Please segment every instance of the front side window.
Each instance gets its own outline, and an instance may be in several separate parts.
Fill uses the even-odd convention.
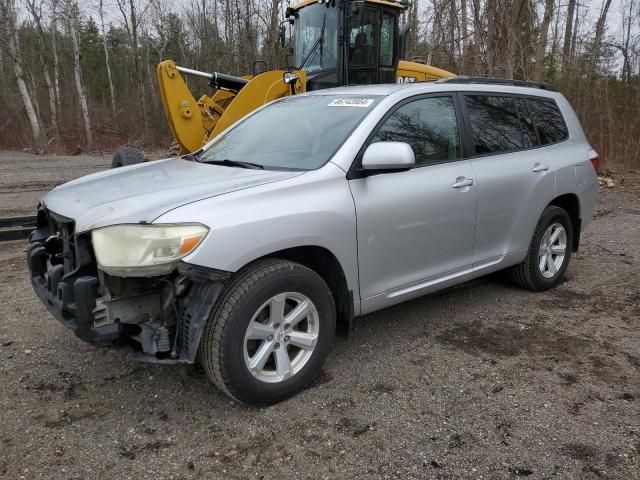
[[[323,4],[316,4],[299,9],[295,24],[295,36],[294,63],[300,68],[310,73],[322,70],[337,68],[337,7],[328,7]]]
[[[520,122],[514,99],[513,97],[507,96],[465,95],[465,101],[467,110],[470,120],[476,154],[484,154],[506,152],[519,150],[524,148]]]
[[[226,160],[237,162],[250,162],[266,169],[311,170],[319,168],[327,162],[362,120],[374,107],[380,97],[357,95],[319,95],[317,96],[291,96],[273,103],[247,117],[235,125],[223,135],[218,136],[197,158],[202,162],[222,162]]]
[[[415,155],[416,165],[425,165],[439,163],[454,160],[460,158],[460,142],[456,115],[453,98],[448,96],[432,97],[416,100],[399,107],[384,123],[373,138],[372,142],[386,141],[403,142],[408,143],[412,148]]]
[[[527,98],[526,102],[532,115],[537,128],[541,144],[545,145],[558,142],[568,138],[568,131],[561,113],[556,103],[553,99],[541,98]]]
[[[392,15],[384,13],[383,15],[380,33],[380,66],[392,66],[393,64],[395,29],[395,17]]]

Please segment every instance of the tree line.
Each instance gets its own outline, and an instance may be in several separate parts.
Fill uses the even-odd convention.
[[[0,146],[7,148],[31,148],[38,152],[112,148],[119,144],[164,147],[170,143],[170,133],[159,96],[155,72],[157,62],[167,58],[194,69],[239,74],[251,73],[255,62],[263,59],[268,69],[287,65],[289,45],[281,46],[277,33],[289,0],[188,0],[178,5],[168,0],[47,0],[0,0]],[[407,39],[406,57],[465,75],[484,75],[549,82],[561,90],[573,104],[592,144],[610,167],[636,167],[640,160],[640,0],[603,0],[600,4],[567,0],[415,0],[403,16],[402,22],[411,26]],[[203,80],[188,79],[196,95],[209,91]]]

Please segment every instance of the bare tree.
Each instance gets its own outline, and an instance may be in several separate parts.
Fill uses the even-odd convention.
[[[101,29],[105,63],[106,69],[109,88],[110,97],[112,114],[115,115],[116,111],[115,96],[114,88],[109,57],[109,51],[107,43],[107,38],[105,29],[104,16],[104,0],[99,0],[99,14],[101,25]]]
[[[127,32],[130,43],[131,53],[134,63],[134,75],[138,97],[141,103],[143,132],[145,136],[148,134],[148,111],[144,85],[143,71],[139,48],[139,32],[142,20],[144,15],[151,4],[151,0],[143,2],[140,7],[135,0],[116,0],[117,6],[122,16],[124,26]]]
[[[545,5],[543,17],[540,28],[540,32],[536,49],[535,61],[534,80],[541,81],[544,79],[544,74],[545,68],[544,61],[547,45],[550,25],[554,7],[554,0],[545,0]]]
[[[77,4],[72,0],[65,0],[65,14],[67,21],[67,29],[72,45],[73,62],[74,80],[80,106],[84,129],[85,145],[90,148],[93,140],[92,137],[91,124],[87,102],[87,98],[82,79],[82,74],[80,64],[80,49],[77,24],[79,15]]]
[[[496,20],[498,15],[497,10],[497,5],[496,0],[487,0],[487,4],[485,14],[487,21],[486,46],[486,55],[487,73],[492,74],[494,71],[496,44]]]
[[[47,59],[46,36],[43,26],[42,19],[42,10],[43,2],[35,0],[23,0],[25,6],[34,21],[38,38],[38,54],[42,67],[43,77],[48,91],[50,114],[50,123],[56,139],[59,139],[59,132],[57,118],[57,111],[56,94],[54,86],[51,80]]]
[[[562,63],[563,71],[567,71],[569,67],[570,62],[574,19],[576,6],[576,0],[568,0],[567,18],[565,27],[564,42],[562,57]]]
[[[61,111],[60,85],[59,62],[57,50],[57,38],[58,34],[57,29],[57,10],[58,0],[52,0],[51,11],[51,23],[50,27],[51,45],[54,69],[54,82],[53,82],[56,99],[57,110]]]
[[[17,23],[15,7],[15,0],[3,0],[0,4],[0,12],[5,20],[6,28],[5,37],[2,43],[5,50],[12,61],[14,69],[14,73],[18,87],[30,124],[35,145],[40,153],[44,152],[46,147],[46,143],[43,136],[39,119],[36,110],[32,101],[32,96],[28,89],[25,81],[22,60],[17,32]]]
[[[509,20],[507,28],[507,53],[505,69],[505,74],[506,78],[514,78],[515,64],[515,56],[520,37],[520,32],[519,28],[521,15],[524,7],[524,0],[512,0],[509,13]]]

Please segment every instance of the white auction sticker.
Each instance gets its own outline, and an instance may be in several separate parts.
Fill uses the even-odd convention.
[[[374,101],[374,99],[368,98],[338,98],[331,101],[327,106],[334,107],[358,107],[365,108],[370,106]]]

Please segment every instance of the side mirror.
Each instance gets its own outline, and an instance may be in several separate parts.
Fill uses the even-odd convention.
[[[278,33],[278,40],[281,47],[284,48],[286,44],[286,29],[284,25],[280,25]]]
[[[365,151],[362,160],[362,169],[366,171],[385,170],[406,170],[415,167],[415,156],[412,148],[409,144],[402,142],[377,142],[369,145]]]

